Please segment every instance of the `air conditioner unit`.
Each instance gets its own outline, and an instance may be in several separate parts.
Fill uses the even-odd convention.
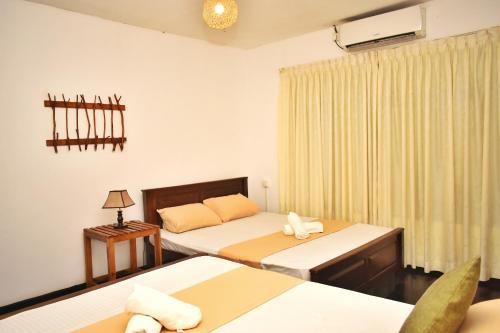
[[[405,42],[419,38],[425,37],[425,10],[419,6],[413,6],[407,8],[386,13],[354,21],[339,25],[337,29],[338,32],[336,38],[342,48],[350,52],[362,50],[375,47],[379,47],[397,43]]]

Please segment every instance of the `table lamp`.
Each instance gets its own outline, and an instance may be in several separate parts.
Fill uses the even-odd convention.
[[[131,206],[135,204],[130,197],[127,190],[114,190],[109,192],[107,199],[102,208],[105,209],[118,208],[117,224],[114,224],[114,228],[119,229],[127,228],[123,221],[123,217],[121,208],[125,208]]]

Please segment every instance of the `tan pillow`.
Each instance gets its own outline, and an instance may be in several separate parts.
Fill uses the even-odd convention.
[[[221,218],[223,222],[227,222],[236,219],[250,216],[254,215],[261,210],[257,204],[241,194],[237,194],[235,195],[231,195],[206,199],[202,203],[212,210]]]
[[[486,301],[475,304],[470,307],[467,313],[464,321],[457,333],[483,333],[500,332],[500,299],[493,299],[495,300]]]
[[[200,203],[194,203],[185,205],[165,208],[157,210],[163,221],[163,227],[170,232],[179,233],[195,229],[222,224],[221,218],[211,210],[202,204]]]

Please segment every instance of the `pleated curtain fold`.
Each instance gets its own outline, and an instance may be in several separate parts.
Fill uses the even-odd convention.
[[[498,98],[500,91],[500,28],[496,27],[468,35],[412,44],[395,48],[350,55],[340,59],[285,69],[280,74],[279,124],[280,206],[281,212],[294,211],[306,215],[405,228],[404,263],[430,270],[447,271],[476,254],[482,257],[481,279],[500,278],[500,107]]]

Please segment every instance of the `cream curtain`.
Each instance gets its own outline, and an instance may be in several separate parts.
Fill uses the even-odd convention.
[[[350,56],[337,60],[282,70],[281,77],[279,119],[280,211],[295,210],[302,214],[405,228],[405,263],[431,270],[447,271],[472,256],[482,255],[481,280],[500,276],[500,124],[499,85],[500,27],[473,34]]]
[[[280,107],[279,119],[280,129],[280,211],[295,210],[303,214],[326,217],[334,217],[359,222],[368,221],[370,198],[367,189],[372,187],[370,171],[373,155],[369,138],[374,134],[371,120],[367,115],[376,105],[377,73],[377,60],[374,53],[367,53],[303,67],[294,68],[281,72]]]

